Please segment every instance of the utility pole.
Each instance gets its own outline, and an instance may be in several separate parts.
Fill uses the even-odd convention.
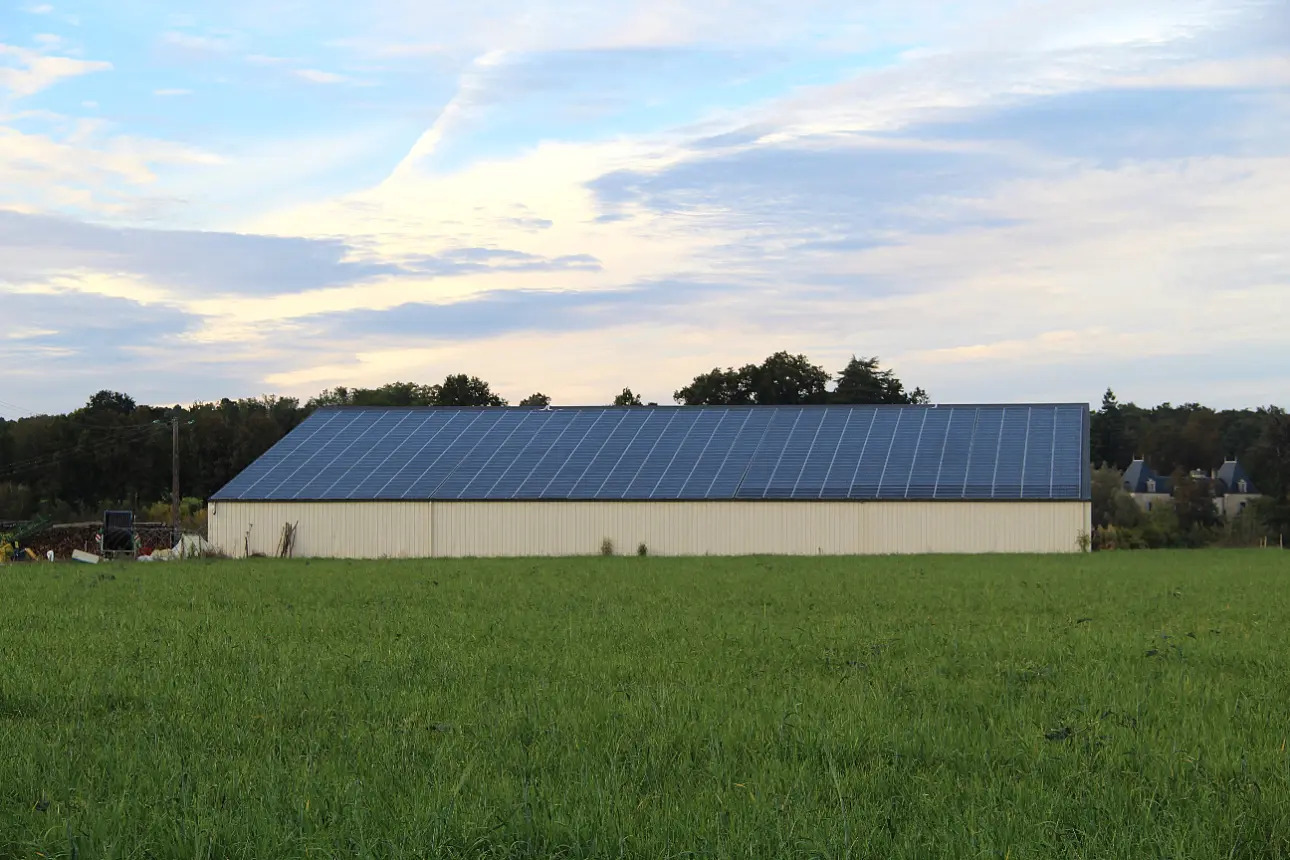
[[[178,541],[180,528],[179,513],[180,498],[179,493],[179,418],[174,416],[171,420],[172,430],[172,490],[171,507],[172,545]]]

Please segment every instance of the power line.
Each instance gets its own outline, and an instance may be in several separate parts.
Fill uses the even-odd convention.
[[[25,414],[26,416],[33,417],[40,417],[39,414],[19,405],[0,398],[0,406],[13,411]]]
[[[140,441],[146,438],[148,434],[158,429],[161,425],[151,423],[122,429],[116,437],[108,439],[83,440],[73,445],[26,460],[13,462],[0,466],[0,476],[10,476],[22,471],[26,471],[56,464],[63,459],[76,453],[95,454],[108,450],[123,442]]]

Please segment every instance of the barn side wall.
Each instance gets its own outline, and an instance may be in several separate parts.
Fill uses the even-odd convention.
[[[1089,502],[759,502],[361,502],[283,503],[219,502],[210,522],[211,542],[233,555],[243,555],[243,536],[253,523],[251,551],[273,555],[285,522],[299,522],[296,556],[382,557],[555,556],[599,554],[603,540],[611,540],[617,553],[634,553],[643,542],[651,555],[851,554],[1076,552],[1080,535],[1091,531]]]
[[[285,524],[296,524],[296,538],[293,555],[299,557],[377,558],[384,556],[421,558],[433,555],[432,502],[214,502],[208,514],[208,539],[217,548],[234,557],[245,557],[248,532],[250,552],[276,556]]]

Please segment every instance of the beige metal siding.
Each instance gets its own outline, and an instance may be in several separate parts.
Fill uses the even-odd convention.
[[[1025,552],[1077,552],[1080,534],[1090,531],[1091,510],[1088,502],[775,502],[438,502],[433,509],[435,551],[440,556],[586,555],[598,553],[605,537],[613,541],[617,553],[633,554],[643,541],[652,555],[855,554]]]
[[[276,554],[285,523],[298,523],[294,555],[298,557],[341,557],[356,558],[403,557],[428,557],[433,554],[432,502],[217,502],[212,505],[209,522],[209,539],[216,547],[233,556],[245,556],[245,536],[250,532],[251,553]]]
[[[296,503],[216,502],[210,521],[210,540],[229,555],[244,555],[244,538],[249,528],[251,552],[275,554],[285,522],[299,523],[295,555],[303,557],[560,556],[597,554],[605,537],[613,541],[617,553],[630,555],[643,541],[652,555],[850,554],[1076,552],[1080,534],[1090,531],[1091,508],[1088,502],[770,502],[308,502]]]

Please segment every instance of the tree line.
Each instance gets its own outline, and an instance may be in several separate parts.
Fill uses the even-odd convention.
[[[1215,410],[1196,403],[1177,405],[1166,403],[1148,408],[1121,402],[1110,388],[1090,417],[1094,542],[1119,548],[1191,547],[1216,544],[1248,545],[1262,538],[1290,538],[1290,417],[1281,407]],[[1217,513],[1208,477],[1227,460],[1238,460],[1263,496],[1246,513],[1225,522]],[[1174,503],[1145,510],[1123,488],[1123,473],[1134,460],[1143,460],[1155,473],[1171,478]]]
[[[197,403],[186,408],[142,405],[125,393],[100,391],[82,407],[66,414],[0,420],[0,522],[44,517],[57,521],[96,520],[104,509],[127,508],[148,519],[167,519],[171,478],[171,420],[180,422],[180,476],[186,514],[198,518],[203,502],[320,406],[505,406],[508,402],[477,376],[454,374],[437,383],[394,382],[374,388],[334,387],[302,403],[297,398],[269,396]],[[1146,528],[1116,496],[1119,475],[1134,458],[1145,457],[1160,474],[1180,473],[1217,468],[1226,458],[1239,458],[1259,488],[1276,502],[1260,512],[1260,527],[1284,529],[1290,489],[1290,423],[1279,407],[1219,411],[1196,404],[1144,407],[1119,403],[1110,390],[1092,415],[1090,449],[1098,474],[1094,503],[1095,527]],[[908,385],[875,357],[854,357],[836,374],[802,356],[777,351],[759,363],[707,370],[673,393],[674,402],[685,405],[910,404],[929,403],[927,391]],[[629,387],[608,400],[618,406],[649,406]],[[552,404],[550,396],[536,391],[516,405],[538,408]],[[1150,531],[1153,542],[1182,543],[1177,537],[1158,538]]]
[[[42,517],[57,521],[96,520],[104,509],[129,509],[150,520],[168,520],[171,481],[171,420],[180,421],[180,474],[184,514],[195,519],[208,498],[320,406],[508,406],[484,379],[466,374],[452,374],[439,383],[392,382],[375,388],[334,387],[306,400],[277,396],[198,403],[186,408],[141,405],[125,392],[99,391],[82,407],[67,414],[33,416],[11,421],[0,419],[0,522]],[[908,392],[892,370],[881,367],[877,358],[854,358],[835,376],[802,356],[779,352],[759,363],[736,368],[713,368],[673,394],[676,402],[689,405],[720,404],[903,403],[927,401],[921,388]],[[628,387],[610,400],[619,407],[648,405]],[[538,408],[551,404],[551,397],[536,391],[517,405]]]

